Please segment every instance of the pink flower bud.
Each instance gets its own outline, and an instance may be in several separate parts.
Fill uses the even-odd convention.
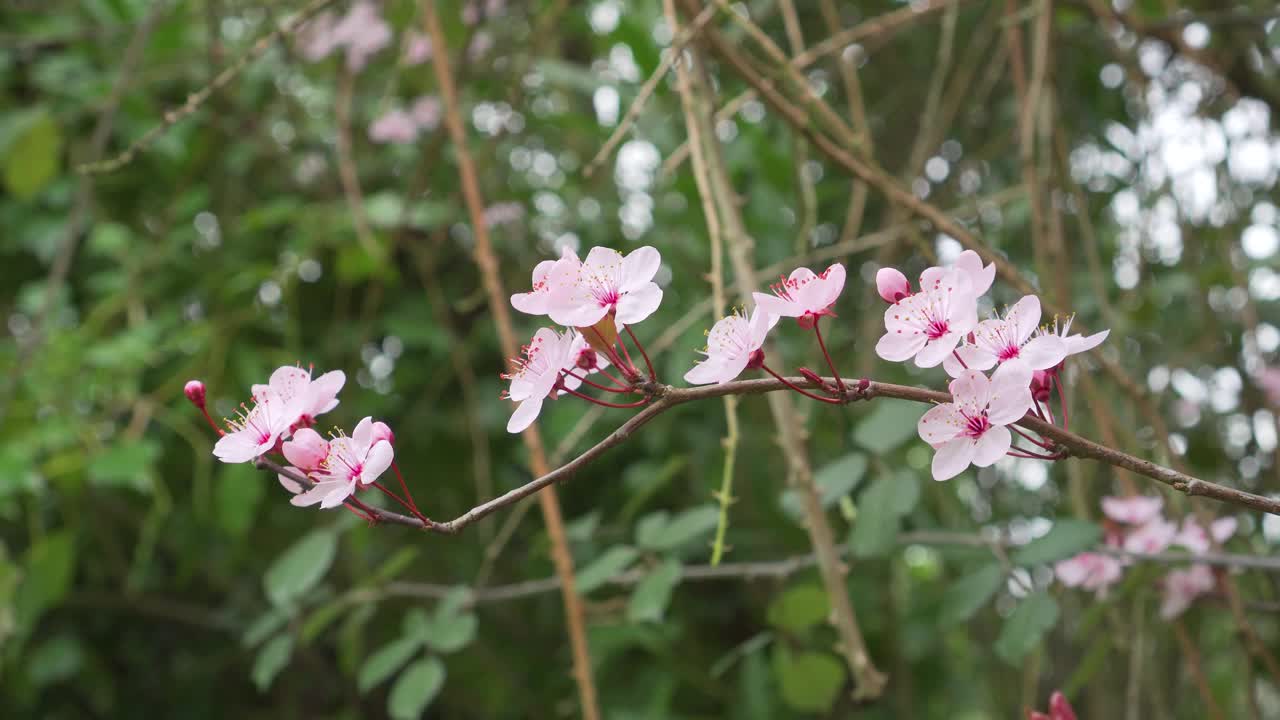
[[[1050,398],[1052,386],[1052,377],[1048,372],[1041,370],[1034,371],[1030,387],[1034,400],[1041,402],[1048,402]]]
[[[1027,710],[1027,720],[1053,720],[1048,716],[1041,712],[1032,710]]]
[[[1050,701],[1050,720],[1077,720],[1077,717],[1072,707],[1063,694],[1059,691],[1055,691],[1051,696]]]
[[[599,364],[597,354],[594,349],[588,347],[582,349],[579,353],[575,363],[578,368],[587,371],[596,370]]]
[[[387,424],[379,421],[374,423],[370,443],[371,445],[384,440],[393,445],[395,444],[395,437],[393,432]]]
[[[827,386],[826,382],[814,371],[806,367],[801,367],[797,369],[801,376],[814,385],[825,390]]]
[[[912,295],[909,281],[901,272],[893,268],[882,268],[877,272],[876,279],[877,288],[880,295],[885,301],[891,304],[895,304],[904,298]]]
[[[818,316],[811,313],[807,313],[796,318],[796,324],[804,330],[813,329],[817,322]]]
[[[206,388],[203,382],[196,380],[191,380],[186,383],[184,387],[184,393],[190,402],[198,408],[204,409],[206,405]]]
[[[750,353],[746,369],[760,369],[764,364],[765,356],[763,350],[757,348]]]

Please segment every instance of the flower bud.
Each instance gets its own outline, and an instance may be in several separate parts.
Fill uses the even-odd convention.
[[[1052,386],[1052,377],[1049,372],[1042,370],[1034,370],[1030,388],[1031,392],[1034,399],[1039,402],[1048,402],[1050,398]]]
[[[826,390],[827,386],[826,382],[814,371],[806,367],[801,367],[797,370],[802,377],[817,387]]]
[[[371,445],[384,440],[393,445],[395,444],[395,437],[393,432],[386,423],[380,421],[373,423],[371,439],[370,443]]]
[[[818,316],[812,313],[807,313],[796,318],[796,324],[804,330],[813,329],[817,322]]]
[[[891,304],[895,304],[904,298],[912,295],[908,279],[899,271],[893,268],[882,268],[877,272],[876,279],[877,288],[882,299]]]
[[[749,356],[746,369],[758,369],[764,366],[765,355],[762,349],[755,349]]]
[[[585,348],[580,351],[575,363],[576,367],[585,371],[592,371],[598,368],[599,364],[597,354],[595,350],[591,348]]]
[[[1077,717],[1072,707],[1063,694],[1059,691],[1055,691],[1051,696],[1050,701],[1050,720],[1077,720]]]
[[[198,408],[204,409],[206,405],[206,388],[203,382],[196,380],[191,380],[186,383],[184,387],[184,393],[190,402]]]

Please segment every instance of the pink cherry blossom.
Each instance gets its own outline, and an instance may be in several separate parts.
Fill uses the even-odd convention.
[[[1163,594],[1160,612],[1161,619],[1170,620],[1180,615],[1200,596],[1213,590],[1216,585],[1216,579],[1212,570],[1207,565],[1193,565],[1187,569],[1170,571],[1165,577],[1162,584]]]
[[[1212,521],[1208,534],[1204,529],[1195,519],[1190,517],[1184,518],[1180,529],[1172,540],[1172,544],[1180,545],[1195,554],[1202,554],[1207,552],[1212,548],[1211,535],[1214,542],[1221,544],[1234,535],[1238,526],[1237,519],[1228,516]]]
[[[296,34],[300,54],[309,62],[316,62],[328,56],[337,46],[333,30],[336,23],[336,19],[333,13],[326,11],[314,17],[302,25],[298,30]]]
[[[1124,537],[1123,546],[1125,550],[1132,553],[1147,554],[1155,554],[1160,553],[1167,549],[1177,534],[1177,526],[1161,517],[1155,517],[1129,533]]]
[[[1116,558],[1102,553],[1086,552],[1055,564],[1054,571],[1059,582],[1068,587],[1079,587],[1105,595],[1108,588],[1119,580],[1122,574],[1122,563]]]
[[[511,295],[511,302],[514,308],[521,312],[533,315],[546,315],[549,311],[552,298],[553,281],[566,283],[575,270],[580,270],[582,264],[577,255],[570,249],[566,248],[560,259],[542,261],[535,266],[532,275],[532,289],[528,292]],[[554,273],[559,267],[562,272]]]
[[[345,46],[347,51],[347,67],[354,72],[359,72],[365,67],[369,58],[389,45],[392,39],[392,29],[380,15],[377,5],[366,0],[360,0],[352,5],[346,15],[332,27],[334,46]]]
[[[760,349],[768,333],[780,318],[757,307],[749,319],[737,313],[725,317],[716,323],[708,334],[707,349],[703,352],[707,357],[685,374],[684,379],[691,384],[728,383],[755,362],[763,363],[763,355]]]
[[[410,112],[413,120],[421,130],[430,131],[438,128],[442,115],[442,103],[435,95],[426,95],[416,99],[411,107]]]
[[[1061,321],[1055,316],[1052,327],[1046,326],[1037,327],[1036,337],[1048,336],[1061,338],[1065,345],[1065,355],[1068,356],[1088,351],[1096,347],[1106,340],[1109,335],[1109,329],[1087,336],[1076,334],[1070,334],[1070,329],[1074,319],[1074,314]]]
[[[970,281],[970,291],[975,299],[982,297],[990,288],[993,283],[996,272],[996,267],[994,263],[984,266],[980,255],[972,250],[964,250],[959,255],[950,267],[932,266],[921,273],[920,284],[922,288],[932,285],[944,274],[952,269],[962,272],[967,275]]]
[[[953,402],[938,405],[926,412],[917,425],[920,436],[937,450],[932,463],[932,473],[936,480],[949,480],[972,465],[988,467],[1005,455],[1011,446],[1011,435],[1006,426],[1022,418],[1033,405],[1029,387],[1031,371],[1022,363],[1008,363],[998,368],[990,380],[980,371],[968,371],[950,384]]]
[[[424,34],[411,30],[407,35],[405,42],[405,47],[403,56],[405,64],[411,66],[423,63],[431,59],[433,52],[433,48],[430,38]]]
[[[291,465],[304,475],[309,475],[322,469],[329,454],[329,443],[317,432],[309,428],[302,428],[295,432],[292,439],[283,443],[281,447],[282,452]],[[293,494],[300,494],[304,489],[299,482],[284,475],[278,475],[278,482]]]
[[[1159,496],[1147,496],[1113,497],[1102,497],[1101,506],[1104,514],[1113,521],[1128,525],[1142,525],[1159,516],[1163,505],[1163,498]]]
[[[891,304],[895,304],[908,296],[912,295],[911,286],[905,275],[895,268],[887,267],[877,271],[876,279],[877,289],[882,299]]]
[[[957,350],[958,358],[948,355],[943,366],[954,378],[967,369],[987,370],[999,363],[1017,359],[1025,363],[1034,371],[1051,368],[1060,363],[1067,355],[1067,343],[1055,334],[1034,336],[1041,316],[1041,303],[1035,295],[1027,295],[1017,302],[1004,317],[983,321],[974,328],[972,344],[967,344]]]
[[[333,409],[338,405],[337,394],[345,384],[345,374],[341,371],[330,371],[313,380],[311,370],[305,370],[296,366],[282,366],[272,373],[267,385],[252,385],[252,393],[256,399],[270,390],[287,403],[296,403],[295,411],[299,414],[290,422],[291,426],[308,426],[313,425],[316,417]]]
[[[255,405],[241,413],[235,420],[226,420],[229,431],[214,445],[213,453],[221,462],[230,463],[249,462],[272,450],[280,438],[289,431],[300,415],[301,397],[285,401],[274,389],[266,389],[260,394],[255,394]]]
[[[373,484],[381,474],[389,468],[394,458],[394,450],[389,442],[374,438],[374,423],[371,417],[365,417],[355,428],[351,436],[341,435],[328,443],[328,453],[316,475],[317,483],[311,488],[293,498],[290,503],[302,507],[319,504],[323,510],[340,505],[360,487]]]
[[[546,278],[551,285],[547,312],[555,323],[578,327],[592,326],[613,312],[619,325],[632,325],[645,319],[657,309],[664,293],[653,280],[661,264],[660,253],[650,245],[636,249],[624,256],[615,250],[602,247],[593,247],[583,262],[576,266],[571,262],[557,263]]]
[[[977,322],[977,305],[971,290],[971,282],[967,274],[954,270],[936,277],[917,294],[911,296],[886,309],[884,318],[886,331],[877,344],[876,351],[882,359],[899,362],[914,358],[918,367],[934,367],[949,357],[962,338],[973,329]]]
[[[406,144],[411,143],[416,139],[418,132],[418,125],[413,117],[403,109],[396,108],[388,111],[373,121],[369,127],[368,133],[370,140],[380,143],[387,143]]]
[[[795,270],[789,276],[770,287],[773,294],[754,292],[753,297],[757,307],[767,313],[783,317],[803,318],[807,316],[816,317],[833,313],[829,310],[843,290],[846,278],[845,268],[839,263],[830,266],[819,275],[815,275],[810,269],[802,267]]]
[[[546,398],[552,394],[560,381],[562,371],[575,366],[579,356],[586,344],[580,335],[572,331],[561,334],[547,328],[537,330],[531,342],[522,349],[524,357],[510,360],[514,370],[501,376],[511,382],[505,397],[519,404],[506,426],[509,433],[519,433],[529,426],[537,417]],[[566,377],[565,385],[572,389],[580,382],[571,375]]]

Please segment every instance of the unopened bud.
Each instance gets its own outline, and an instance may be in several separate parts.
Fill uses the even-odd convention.
[[[184,387],[184,393],[190,402],[198,408],[204,409],[206,405],[206,388],[203,382],[196,380],[191,380],[186,383]]]
[[[749,369],[758,369],[763,367],[765,356],[762,349],[755,349],[749,356],[746,368]]]
[[[1050,720],[1077,720],[1077,717],[1072,707],[1063,694],[1059,691],[1055,691],[1051,696],[1050,701]]]
[[[375,444],[380,441],[384,440],[393,445],[395,444],[395,437],[393,432],[387,424],[380,421],[373,423],[371,438],[371,444]]]
[[[907,278],[899,271],[893,268],[882,268],[877,272],[876,279],[877,288],[882,299],[891,304],[895,304],[904,298],[911,295],[910,284]]]
[[[812,313],[808,313],[796,318],[796,323],[804,330],[813,329],[817,322],[817,316]]]
[[[592,371],[598,368],[599,364],[597,354],[594,349],[588,348],[584,348],[579,354],[575,364],[580,369],[587,371]]]
[[[801,376],[817,387],[825,389],[826,385],[825,381],[814,371],[806,367],[801,367],[797,369]]]
[[[1052,386],[1052,377],[1049,372],[1042,370],[1034,370],[1030,388],[1031,392],[1034,399],[1039,402],[1048,402],[1050,398]]]

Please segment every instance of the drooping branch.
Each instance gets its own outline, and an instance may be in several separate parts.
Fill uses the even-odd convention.
[[[653,382],[643,387],[653,401],[592,447],[563,465],[517,488],[475,507],[448,522],[424,521],[375,507],[375,518],[379,521],[453,535],[476,521],[541,490],[567,480],[611,449],[625,442],[644,425],[674,407],[690,402],[729,396],[757,395],[787,389],[784,381],[803,387],[818,388],[816,384],[800,376],[781,379],[752,379],[699,387],[679,388]],[[1092,459],[1117,467],[1127,469],[1188,495],[1204,497],[1267,513],[1280,514],[1280,501],[1195,477],[1101,444],[1028,415],[1017,424],[1054,442],[1059,451],[1071,457]],[[897,399],[929,404],[949,402],[952,398],[947,393],[921,388],[870,381],[852,387],[841,399],[844,404],[881,398]],[[266,458],[256,460],[257,467],[284,475],[308,487],[312,484],[307,478]],[[822,378],[827,383],[834,384],[834,378]]]

